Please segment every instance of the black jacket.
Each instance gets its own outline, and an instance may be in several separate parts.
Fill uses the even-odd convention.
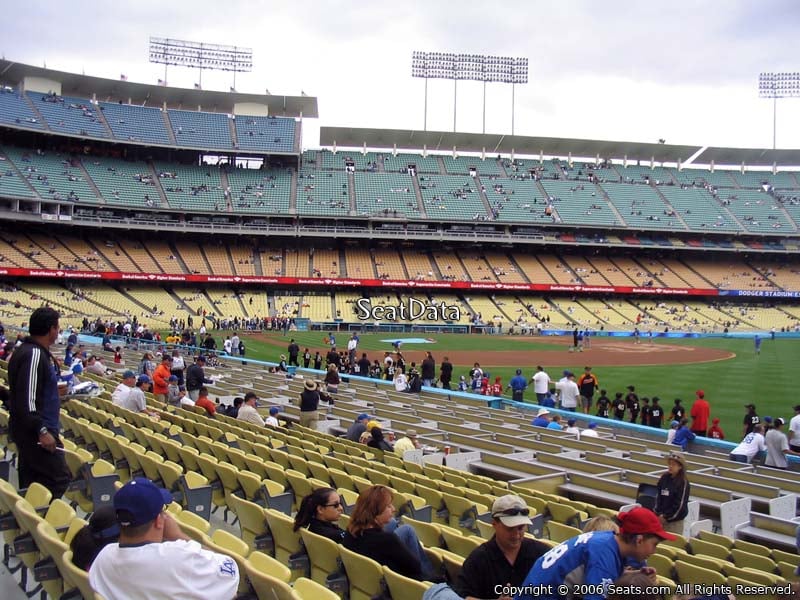
[[[38,432],[43,426],[48,428],[54,436],[58,434],[60,409],[61,404],[57,386],[59,370],[56,362],[50,351],[34,341],[30,338],[26,338],[22,345],[15,349],[8,363],[8,379],[10,391],[10,423],[15,441],[22,442],[29,435],[35,440],[38,436]]]
[[[197,364],[191,364],[186,370],[186,389],[189,391],[198,390],[206,383],[212,383],[212,380],[205,378],[204,369]]]
[[[358,536],[353,536],[347,531],[342,544],[348,549],[372,559],[382,565],[388,566],[391,570],[410,578],[418,580],[422,579],[421,567],[419,561],[406,547],[398,536],[376,528],[363,530]]]
[[[679,521],[685,518],[688,513],[688,504],[690,493],[690,483],[685,479],[682,481],[674,478],[668,473],[664,473],[660,478],[657,485],[658,490],[658,494],[654,511],[657,515],[662,516],[669,522]]]
[[[300,412],[309,412],[318,410],[320,399],[319,391],[304,389],[300,395]]]

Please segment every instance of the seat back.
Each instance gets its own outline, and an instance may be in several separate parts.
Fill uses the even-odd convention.
[[[407,600],[421,600],[426,591],[432,584],[429,582],[424,582],[409,578],[399,574],[384,566],[383,572],[386,583],[392,598]]]
[[[310,575],[312,580],[316,582],[324,585],[329,575],[336,573],[340,570],[338,544],[326,537],[314,533],[302,527],[299,531],[304,545],[310,561]]]
[[[259,600],[300,600],[300,597],[294,592],[289,584],[269,573],[272,563],[266,560],[267,556],[260,552],[253,552],[250,556],[246,563],[246,569],[247,577],[258,599]]]
[[[349,583],[350,600],[370,600],[383,592],[383,568],[379,563],[369,558],[356,553],[340,545],[338,549]]]

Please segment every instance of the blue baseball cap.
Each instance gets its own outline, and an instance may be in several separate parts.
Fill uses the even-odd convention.
[[[123,373],[122,378],[126,379],[137,376],[135,372],[131,370],[127,370]]]
[[[117,520],[122,527],[128,527],[142,525],[154,520],[163,510],[165,505],[170,504],[173,500],[172,495],[167,490],[157,486],[147,478],[135,478],[118,490],[113,499],[114,508],[116,512]]]
[[[272,416],[277,415],[280,411],[281,410],[277,407],[271,407],[269,410],[269,414]]]
[[[137,385],[141,385],[147,383],[151,383],[151,380],[149,376],[145,374],[141,374],[137,379]]]
[[[369,415],[365,413],[358,414],[357,421],[365,420],[369,420],[370,419]]]

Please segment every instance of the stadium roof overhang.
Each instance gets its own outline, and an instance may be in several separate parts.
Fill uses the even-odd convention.
[[[686,161],[702,149],[698,146],[560,138],[517,136],[510,135],[408,130],[337,127],[320,127],[320,145],[325,146],[360,147],[376,148],[420,150],[424,147],[430,151],[451,151],[454,147],[461,152],[479,152],[528,155],[566,156],[608,159],[653,160],[657,162],[671,162]]]
[[[232,113],[234,105],[241,103],[255,103],[268,105],[270,115],[292,117],[319,118],[317,97],[303,95],[296,96],[252,94],[168,87],[96,77],[59,71],[15,62],[3,59],[0,63],[0,81],[16,85],[22,83],[26,77],[37,77],[61,82],[61,94],[89,98],[95,97],[101,101],[130,101],[135,104],[154,106],[161,106],[165,103],[172,107],[179,106],[195,108],[200,106],[209,111]]]
[[[728,165],[767,166],[795,166],[800,165],[800,150],[794,149],[782,149],[778,150],[764,149],[728,148],[708,147],[693,161],[702,164],[711,164],[712,160],[715,164]]]
[[[652,161],[659,163],[677,163],[707,165],[744,165],[752,167],[800,166],[800,150],[783,149],[779,150],[707,147],[688,145],[542,137],[514,136],[509,135],[409,130],[339,127],[320,127],[320,145],[330,147],[392,149],[420,151],[424,148],[429,151],[448,152],[455,148],[460,152],[479,152],[537,156],[541,154],[547,156],[593,158],[598,156],[602,159]]]

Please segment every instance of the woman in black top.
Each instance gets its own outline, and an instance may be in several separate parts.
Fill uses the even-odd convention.
[[[658,516],[665,530],[674,533],[683,534],[683,522],[688,513],[688,504],[690,493],[690,485],[686,477],[684,456],[678,453],[672,453],[667,456],[668,470],[660,478],[657,485],[658,494],[654,511]]]
[[[346,532],[338,526],[338,521],[343,511],[341,498],[335,490],[330,488],[318,488],[302,499],[294,521],[293,530],[297,531],[301,528],[306,528],[313,533],[326,537],[337,543],[341,543]]]
[[[400,574],[420,581],[423,575],[420,559],[411,552],[396,534],[385,532],[383,528],[393,521],[395,510],[393,503],[393,495],[390,489],[384,486],[376,485],[362,491],[353,510],[343,542],[344,547],[359,554],[366,556]]]
[[[382,429],[378,427],[373,427],[370,431],[372,438],[367,444],[367,446],[387,452],[392,453],[394,449],[384,437]]]

